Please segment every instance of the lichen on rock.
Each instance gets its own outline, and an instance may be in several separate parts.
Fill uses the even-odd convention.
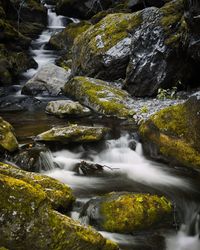
[[[96,112],[103,115],[108,116],[114,116],[120,118],[131,118],[135,112],[129,107],[128,103],[132,103],[132,100],[127,92],[111,85],[104,81],[92,78],[86,77],[75,77],[65,84],[64,91],[66,95],[74,97],[77,100],[82,104],[89,107]]]

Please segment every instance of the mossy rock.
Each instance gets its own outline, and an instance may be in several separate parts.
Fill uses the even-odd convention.
[[[66,144],[71,143],[77,143],[92,142],[96,142],[101,140],[104,139],[107,134],[109,130],[108,128],[102,127],[78,126],[80,125],[75,124],[64,127],[58,127],[52,128],[52,129],[42,133],[35,137],[36,142],[37,141],[45,141],[49,142],[53,141],[62,143]]]
[[[185,103],[169,107],[162,110],[152,116],[145,122],[140,126],[140,133],[143,139],[144,144],[144,148],[147,154],[150,154],[152,158],[160,159],[160,158],[172,164],[178,164],[190,167],[200,167],[200,131],[199,124],[200,120],[199,117],[200,103],[197,95],[192,97],[187,101]]]
[[[102,79],[112,80],[125,77],[126,67],[128,63],[130,48],[131,39],[129,35],[130,32],[138,27],[142,21],[141,12],[130,14],[121,13],[113,14],[109,14],[99,22],[91,27],[75,39],[74,44],[72,51],[72,57],[73,61],[72,68],[72,73],[75,75],[85,75]]]
[[[91,110],[86,107],[82,106],[79,102],[75,102],[70,100],[60,100],[56,101],[52,101],[47,104],[46,108],[46,112],[50,114],[52,114],[61,118],[68,116],[78,117],[87,116],[91,114]]]
[[[88,216],[91,223],[97,225],[100,229],[112,232],[125,233],[129,233],[134,232],[140,230],[145,230],[156,225],[164,223],[165,219],[167,221],[172,215],[172,203],[163,196],[152,195],[148,194],[122,193],[110,193],[108,194],[91,200],[87,203],[83,209],[81,216]]]
[[[25,171],[11,165],[3,163],[0,163],[0,173],[7,176],[24,181],[37,188],[41,190],[47,195],[47,199],[53,208],[58,210],[67,211],[71,206],[75,199],[72,193],[72,191],[67,185],[63,184],[56,180],[50,177],[43,175]]]
[[[47,195],[40,185],[33,185],[21,179],[10,176],[6,173],[4,174],[0,173],[0,194],[1,198],[0,209],[1,213],[0,230],[1,237],[0,238],[0,245],[1,245],[9,249],[16,249],[25,250],[30,248],[40,250],[44,249],[48,246],[49,250],[61,249],[70,250],[98,250],[96,249],[102,250],[109,249],[109,245],[114,250],[118,249],[116,244],[108,241],[92,228],[83,226],[70,218],[59,213],[51,208],[49,204],[49,200]]]
[[[5,150],[12,152],[18,149],[18,143],[16,138],[14,134],[14,130],[12,126],[7,122],[0,117],[0,149],[4,151]]]
[[[77,100],[82,104],[89,107],[96,112],[103,115],[108,116],[114,116],[120,118],[131,118],[135,112],[128,106],[128,102],[132,101],[128,93],[127,92],[117,88],[108,83],[101,80],[96,79],[87,77],[75,77],[66,83],[64,89],[64,93],[69,96],[69,95],[73,97]]]

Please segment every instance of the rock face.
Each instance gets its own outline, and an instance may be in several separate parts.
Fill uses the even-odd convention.
[[[99,127],[79,126],[75,124],[76,125],[72,125],[65,127],[57,128],[53,128],[43,133],[38,135],[35,139],[37,141],[52,141],[61,142],[65,144],[75,142],[83,143],[86,142],[93,142],[98,141],[103,139],[109,130],[108,128]]]
[[[117,250],[118,248],[116,244],[105,239],[97,232],[91,228],[82,226],[77,222],[68,217],[63,215],[52,209],[48,196],[44,189],[41,189],[41,185],[35,184],[25,177],[20,178],[9,170],[10,166],[1,163],[0,172],[0,181],[1,185],[0,192],[1,200],[0,209],[1,213],[0,230],[1,235],[0,244],[1,245],[9,249],[20,249],[24,250],[29,248],[41,250],[46,248],[47,245],[49,250],[53,250],[56,248],[60,249],[73,250],[78,249],[83,250],[87,249],[94,250],[98,249],[101,250]],[[59,193],[59,189],[54,191],[55,196],[64,196],[63,192]],[[2,166],[4,170],[2,172]]]
[[[143,139],[144,144],[144,148],[147,154],[156,159],[163,159],[168,162],[172,164],[178,164],[190,167],[200,167],[200,129],[199,125],[200,119],[199,113],[200,107],[200,94],[198,93],[191,97],[183,104],[172,106],[162,110],[149,118],[146,122],[141,125],[140,129],[140,133]]]
[[[126,68],[128,63],[129,58],[130,50],[131,39],[129,35],[130,30],[134,30],[142,21],[140,13],[128,14],[119,13],[117,14],[111,14],[107,16],[98,23],[90,28],[85,32],[78,36],[74,43],[73,52],[73,58],[72,71],[73,75],[85,75],[108,80],[112,80],[125,77]]]
[[[61,92],[61,88],[64,87],[65,82],[67,82],[69,78],[71,72],[52,64],[49,64],[44,66],[37,72],[35,76],[26,83],[22,89],[22,94],[32,95],[34,96],[38,95],[45,96],[57,96]]]
[[[16,137],[15,138],[13,127],[7,122],[0,117],[0,150],[6,150],[10,152],[12,152],[18,149],[18,143]]]
[[[143,23],[132,33],[131,50],[131,55],[129,64],[127,70],[125,87],[132,95],[141,96],[151,96],[157,94],[157,90],[160,88],[166,88],[176,86],[178,82],[184,83],[187,78],[191,76],[191,72],[186,61],[182,55],[181,46],[181,40],[184,36],[186,31],[186,25],[183,18],[184,8],[182,0],[177,0],[169,3],[160,9],[154,8],[147,8],[142,13]]]
[[[134,112],[129,106],[128,103],[132,101],[130,97],[127,92],[119,89],[110,85],[106,82],[99,80],[91,78],[85,77],[76,77],[65,84],[64,91],[66,95],[70,95],[76,99],[81,103],[86,106],[87,106],[96,112],[108,116],[115,116],[119,118],[129,118],[133,116]]]
[[[88,108],[83,106],[78,102],[76,102],[68,100],[59,100],[57,101],[53,101],[49,102],[46,108],[46,112],[50,114],[52,114],[61,118],[65,117],[66,116],[77,116],[75,117],[87,116],[91,114],[91,112]]]
[[[100,229],[112,232],[126,233],[130,233],[139,230],[143,230],[148,228],[161,222],[163,223],[165,219],[169,218],[172,212],[172,206],[171,202],[164,197],[159,197],[156,195],[143,194],[123,193],[111,193],[94,199],[93,199],[88,202],[83,209],[81,216],[87,216],[90,222],[97,225]]]

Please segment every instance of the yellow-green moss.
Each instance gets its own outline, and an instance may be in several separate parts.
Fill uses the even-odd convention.
[[[0,117],[0,146],[2,149],[7,150],[11,152],[17,150],[18,148],[18,143],[16,138],[14,134],[13,127],[7,122]]]
[[[71,95],[84,105],[85,105],[97,112],[109,116],[115,116],[121,118],[127,118],[133,116],[134,112],[128,108],[124,101],[129,98],[128,93],[124,91],[107,84],[106,82],[99,80],[86,77],[75,77],[69,82],[65,85],[64,90],[65,94]]]
[[[26,182],[35,187],[41,190],[47,194],[47,198],[50,202],[52,206],[54,209],[61,208],[66,211],[71,205],[74,201],[75,199],[72,193],[72,191],[67,185],[63,184],[56,180],[50,177],[43,175],[24,171],[13,166],[4,163],[0,163],[0,173]]]
[[[107,196],[107,200],[102,202],[100,208],[100,212],[103,216],[103,223],[102,227],[107,231],[124,233],[131,232],[142,229],[146,229],[162,220],[172,212],[172,204],[164,197],[159,197],[155,195],[143,194],[130,194],[120,195],[112,199],[112,193]],[[108,198],[111,197],[111,199]]]

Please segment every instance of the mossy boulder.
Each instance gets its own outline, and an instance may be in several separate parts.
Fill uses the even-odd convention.
[[[59,100],[57,101],[52,101],[47,104],[46,108],[46,112],[50,114],[52,114],[61,118],[68,116],[74,116],[78,117],[87,116],[91,114],[91,110],[86,107],[82,106],[79,102],[75,102],[70,100]]]
[[[112,232],[125,233],[129,233],[134,232],[140,230],[145,230],[149,228],[157,225],[160,223],[164,223],[164,221],[169,219],[172,214],[172,206],[171,202],[164,197],[155,195],[146,194],[124,193],[109,193],[109,194],[93,199],[88,202],[83,209],[81,216],[88,216],[90,223],[97,225],[100,229]]]
[[[199,125],[200,119],[199,114],[200,106],[200,102],[199,93],[197,93],[196,96],[192,96],[189,100],[182,104],[177,105],[169,107],[160,111],[151,117],[145,122],[140,126],[140,133],[142,137],[144,145],[145,152],[155,159],[161,159],[171,163],[172,164],[177,164],[195,168],[200,167],[200,129]]]
[[[0,163],[0,174],[4,175],[23,181],[40,190],[45,193],[47,197],[46,198],[50,204],[52,208],[56,209],[57,210],[68,211],[75,199],[72,193],[72,191],[67,185],[63,184],[56,180],[50,177],[43,175],[25,171],[23,170],[8,164],[2,163]]]
[[[68,217],[63,215],[56,211],[50,206],[48,197],[40,185],[34,185],[24,180],[10,176],[10,173],[0,173],[0,194],[1,198],[0,209],[1,213],[0,230],[1,237],[0,238],[0,245],[1,245],[9,249],[18,249],[25,250],[30,248],[40,250],[45,249],[48,245],[48,249],[53,250],[57,249],[76,250],[83,250],[87,249],[94,250],[101,250],[110,249],[117,250],[118,248],[116,244],[105,239],[97,232],[93,228],[82,226],[77,222]]]
[[[82,104],[89,107],[96,112],[103,115],[108,116],[114,116],[120,118],[131,118],[135,112],[129,107],[128,103],[132,101],[128,93],[127,92],[117,88],[108,83],[101,80],[96,79],[87,77],[75,77],[65,84],[64,91],[66,95],[74,97],[77,100]]]
[[[0,150],[4,151],[5,150],[12,152],[18,149],[18,143],[16,138],[14,134],[14,130],[12,126],[1,117],[0,118]]]
[[[141,14],[139,11],[138,13],[128,14],[124,13],[110,14],[108,15],[99,22],[91,27],[75,39],[74,44],[72,51],[73,64],[72,65],[72,71],[73,75],[85,75],[102,79],[112,80],[125,77],[126,69],[129,60],[131,39],[129,35],[130,31],[135,29],[139,26],[142,21]]]
[[[43,133],[36,136],[35,140],[38,141],[43,141],[52,142],[50,141],[60,142],[66,144],[75,142],[79,143],[90,142],[94,142],[102,140],[106,135],[108,133],[109,129],[104,127],[96,127],[84,126],[80,126],[76,124],[75,124],[64,127],[56,127]]]
[[[179,84],[177,83],[187,84],[188,79],[192,78],[193,67],[191,63],[185,55],[183,45],[187,35],[187,26],[184,19],[184,7],[183,0],[173,0],[166,4],[161,8],[148,8],[142,11],[142,17],[143,21],[139,27],[131,33],[132,39],[131,44],[130,61],[127,70],[125,83],[125,87],[131,95],[140,96],[149,96],[156,95],[159,88],[170,88]]]

